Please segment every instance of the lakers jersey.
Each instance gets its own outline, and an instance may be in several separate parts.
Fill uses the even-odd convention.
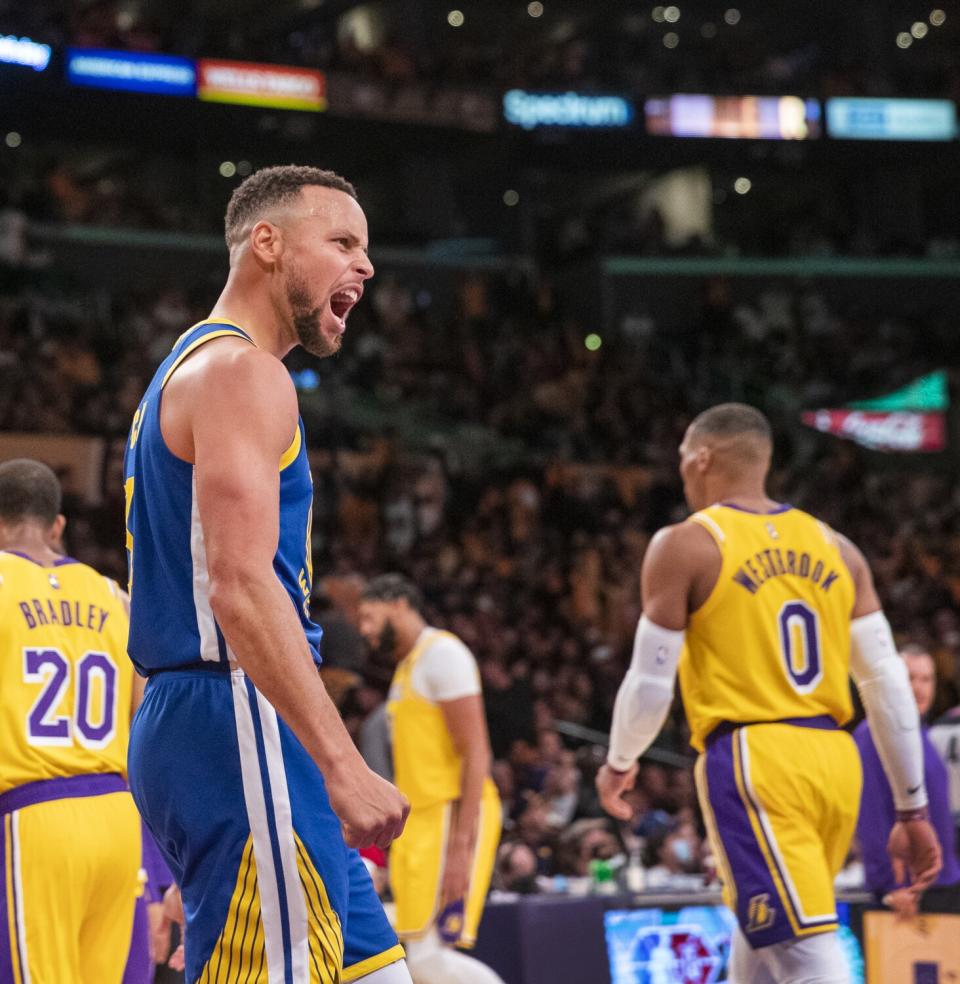
[[[18,553],[0,551],[0,794],[25,783],[92,773],[125,773],[134,669],[126,655],[128,621],[118,585],[81,562],[65,557],[49,568]]]
[[[216,338],[232,336],[254,343],[238,325],[223,321],[203,321],[181,336],[154,376],[134,416],[124,460],[129,581],[131,599],[130,656],[144,673],[202,663],[227,663],[228,648],[210,607],[209,579],[203,535],[199,517],[193,464],[174,455],[165,443],[160,426],[160,407],[165,385],[180,364],[199,347]],[[297,612],[315,660],[318,664],[321,629],[310,620],[309,610],[312,576],[310,533],[312,509],[312,484],[302,424],[299,420],[290,445],[277,464],[280,472],[279,539],[273,567]]]
[[[695,749],[703,750],[705,739],[718,724],[778,721],[827,715],[843,725],[852,715],[849,685],[850,625],[855,596],[854,584],[831,529],[803,511],[784,506],[764,515],[721,504],[715,505],[690,517],[712,536],[722,556],[721,572],[711,595],[689,619],[679,670],[681,689]]]

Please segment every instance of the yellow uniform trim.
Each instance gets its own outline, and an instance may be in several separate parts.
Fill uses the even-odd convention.
[[[196,349],[207,342],[220,337],[231,336],[240,338],[255,345],[243,332],[242,328],[230,322],[226,322],[221,319],[208,319],[192,326],[188,333],[203,325],[213,323],[230,325],[232,327],[219,331],[212,332],[197,339],[185,348],[170,367],[164,376],[160,386],[161,390],[165,387],[172,375],[182,362]]]
[[[301,430],[298,423],[295,434],[290,444],[283,454],[280,459],[279,466],[280,471],[284,470],[295,461],[300,452],[302,444]]]
[[[329,900],[324,884],[299,837],[294,834],[297,852],[297,865],[307,904],[311,984],[337,984],[341,979],[344,945],[341,923]]]
[[[405,958],[405,952],[402,945],[398,943],[389,949],[343,969],[341,981],[346,984],[376,971]]]

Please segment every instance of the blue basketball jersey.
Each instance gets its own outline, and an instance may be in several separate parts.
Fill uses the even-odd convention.
[[[128,441],[124,463],[129,590],[131,598],[129,654],[139,669],[145,673],[202,663],[226,663],[229,650],[209,605],[209,580],[203,534],[199,518],[193,465],[175,456],[166,445],[160,429],[160,407],[164,387],[180,363],[198,347],[215,338],[234,335],[255,344],[239,326],[219,319],[200,322],[181,336],[155,374],[135,414]],[[291,444],[278,463],[280,472],[279,539],[273,567],[297,611],[316,663],[321,662],[318,648],[322,629],[310,620],[309,610],[312,576],[310,540],[313,489],[301,420]]]

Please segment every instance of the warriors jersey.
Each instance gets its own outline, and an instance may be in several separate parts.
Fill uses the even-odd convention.
[[[49,568],[13,551],[0,552],[0,750],[0,794],[26,783],[97,773],[125,773],[134,669],[126,656],[128,620],[118,585],[86,565],[65,557]]]
[[[849,682],[850,625],[855,596],[854,585],[832,529],[804,512],[784,505],[765,515],[719,503],[690,517],[712,536],[722,556],[721,572],[711,595],[690,618],[679,669],[681,688],[695,748],[703,750],[706,737],[721,723],[770,722],[827,715],[841,725],[852,716]]]
[[[232,336],[254,343],[239,326],[223,321],[203,321],[182,335],[157,371],[134,416],[124,462],[127,521],[127,545],[131,601],[130,656],[144,673],[202,663],[228,663],[228,648],[210,607],[209,579],[203,534],[199,519],[194,466],[173,454],[166,444],[160,428],[160,409],[165,385],[179,365],[199,347],[214,339]],[[298,614],[316,662],[320,661],[318,646],[322,630],[308,616],[312,574],[310,543],[312,484],[301,420],[288,447],[278,462],[280,474],[280,534],[273,567]]]

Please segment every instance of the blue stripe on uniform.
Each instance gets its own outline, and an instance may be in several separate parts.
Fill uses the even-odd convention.
[[[249,678],[245,679],[256,739],[258,760],[263,787],[268,826],[277,881],[284,955],[284,984],[300,984],[293,979],[291,933],[284,874],[275,814],[273,806],[273,797],[267,762],[262,723],[259,712],[255,688]]]

